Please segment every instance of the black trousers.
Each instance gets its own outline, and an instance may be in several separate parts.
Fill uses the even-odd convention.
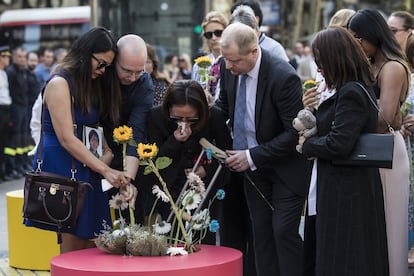
[[[302,275],[303,261],[303,244],[302,239],[299,234],[299,226],[305,198],[296,194],[288,188],[289,183],[284,183],[271,168],[268,169],[259,169],[253,172],[248,172],[257,188],[247,181],[244,183],[246,198],[252,224],[253,234],[253,242],[256,266],[256,271],[258,276],[278,275],[285,276],[297,276]],[[258,188],[264,197],[272,204],[274,211],[269,206],[257,190]]]
[[[315,276],[316,256],[316,215],[309,216],[307,214],[305,218],[304,237],[304,267],[303,276]]]
[[[0,157],[0,178],[4,173],[4,167],[3,167],[6,162],[5,154],[4,153],[4,149],[7,143],[7,139],[9,139],[8,130],[10,107],[9,105],[0,105]]]

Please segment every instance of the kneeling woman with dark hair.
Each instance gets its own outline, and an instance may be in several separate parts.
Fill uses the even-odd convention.
[[[202,136],[218,147],[223,149],[230,148],[232,141],[226,125],[226,119],[221,110],[215,107],[209,107],[205,92],[201,86],[197,81],[189,80],[180,80],[171,84],[164,97],[162,105],[152,109],[149,115],[147,130],[149,143],[156,143],[159,149],[158,156],[165,156],[171,158],[173,162],[170,166],[160,171],[163,178],[167,183],[169,189],[174,199],[177,199],[186,181],[186,176],[192,169],[202,149],[199,141]],[[218,164],[216,160],[208,162],[205,158],[195,170],[196,174],[203,179],[206,186],[213,176],[217,168]],[[149,195],[148,206],[152,204],[155,199],[150,190],[153,184],[158,183],[153,173],[143,177],[144,188]],[[167,220],[170,210],[170,204],[162,202],[157,207],[157,211],[161,215],[162,219]],[[219,188],[223,183],[224,174],[221,174],[215,185]],[[218,211],[220,203],[216,201],[211,210],[213,214]],[[214,237],[207,237],[203,242],[215,244]],[[210,194],[214,195],[215,187]],[[208,204],[208,198],[205,202]]]

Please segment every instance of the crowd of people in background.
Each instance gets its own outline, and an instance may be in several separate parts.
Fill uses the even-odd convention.
[[[309,41],[296,41],[293,49],[287,49],[261,31],[263,16],[259,1],[243,0],[232,5],[229,16],[219,11],[209,11],[201,21],[203,43],[200,56],[210,58],[209,75],[213,77],[207,81],[200,76],[200,66],[186,53],[174,53],[158,58],[155,47],[136,34],[125,35],[116,40],[106,28],[96,27],[83,34],[70,48],[44,49],[28,52],[22,47],[11,49],[6,44],[0,47],[0,182],[22,178],[26,172],[35,167],[39,138],[44,135],[43,161],[46,169],[66,175],[70,173],[71,158],[76,158],[80,179],[94,184],[95,190],[89,192],[78,226],[74,229],[64,229],[62,252],[92,247],[91,238],[102,229],[100,222],[110,216],[107,199],[125,185],[139,189],[135,210],[136,222],[144,223],[151,208],[154,197],[151,192],[153,176],[144,176],[135,146],[127,145],[125,161],[121,146],[113,142],[113,129],[121,125],[131,126],[136,143],[157,143],[160,155],[172,158],[173,164],[163,172],[176,199],[201,150],[198,140],[203,136],[227,153],[218,186],[227,191],[226,200],[214,211],[221,223],[218,240],[216,235],[208,236],[205,243],[226,245],[243,251],[243,275],[253,276],[272,275],[379,275],[404,276],[408,274],[408,262],[414,263],[413,167],[414,95],[414,16],[405,11],[394,12],[386,19],[377,10],[368,8],[355,11],[347,9],[337,11],[328,25]],[[362,133],[394,133],[393,169],[334,165],[333,161],[348,155]],[[302,108],[310,110],[316,116],[317,134],[312,137],[300,136],[291,123]],[[78,126],[103,127],[103,135],[99,136],[94,129],[94,143],[100,143],[103,151],[99,154],[82,143],[83,130],[73,131],[73,119]],[[201,162],[194,172],[206,181],[213,178],[218,162]],[[170,213],[169,206],[160,203],[155,210],[161,218],[167,219]],[[104,176],[115,188],[104,193],[98,184]],[[317,86],[304,92],[303,85],[306,80],[316,80]],[[304,237],[299,236],[299,226],[303,215],[305,219]],[[27,220],[25,225],[54,230]],[[58,166],[52,164],[56,157],[63,160]],[[409,108],[404,116],[401,111],[408,103]],[[296,151],[296,144],[302,145],[302,153]]]

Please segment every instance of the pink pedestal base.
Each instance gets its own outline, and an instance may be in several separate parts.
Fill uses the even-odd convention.
[[[112,255],[95,248],[76,251],[63,254],[52,258],[51,263],[51,276],[92,276],[97,275],[114,276],[123,275],[168,276],[200,276],[204,275],[223,276],[242,276],[242,252],[231,248],[206,245],[201,245],[201,249],[198,252],[183,256],[141,257],[137,256],[130,256]]]

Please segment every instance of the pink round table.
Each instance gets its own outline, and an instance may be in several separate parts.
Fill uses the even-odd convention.
[[[163,276],[200,276],[204,275],[225,276],[242,276],[242,252],[231,248],[207,245],[201,245],[201,249],[194,253],[184,256],[172,256],[150,257],[132,256],[112,255],[95,248],[76,251],[65,253],[51,259],[51,276],[84,276],[103,275],[107,276],[130,275]]]

